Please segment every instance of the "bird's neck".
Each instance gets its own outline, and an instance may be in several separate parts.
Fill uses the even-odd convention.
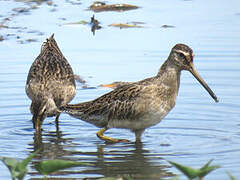
[[[174,64],[171,61],[167,60],[166,60],[160,68],[156,77],[157,78],[159,83],[161,84],[163,83],[165,85],[170,87],[174,89],[178,92],[179,87],[180,83],[180,81],[181,69],[179,68]]]

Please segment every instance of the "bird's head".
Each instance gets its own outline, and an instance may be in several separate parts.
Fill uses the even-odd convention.
[[[40,118],[40,121],[42,121],[47,117],[53,116],[59,114],[60,112],[57,107],[53,99],[49,98],[50,99],[46,99],[39,101],[32,101],[32,103],[30,107],[30,111],[32,112],[33,116],[33,121],[36,122],[37,118]]]
[[[187,70],[192,73],[192,74],[199,82],[208,92],[215,101],[218,102],[218,98],[216,96],[210,88],[206,83],[201,77],[196,70],[194,66],[193,61],[194,56],[193,52],[191,48],[184,44],[176,44],[172,49],[169,57],[172,63],[176,65],[180,70]]]
[[[189,70],[193,64],[193,60],[194,56],[193,52],[191,48],[184,44],[176,44],[172,49],[170,55],[171,60],[173,60],[173,63],[176,65],[181,69],[185,70]]]

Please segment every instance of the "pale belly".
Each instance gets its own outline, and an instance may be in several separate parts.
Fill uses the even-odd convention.
[[[122,114],[122,116],[118,116],[118,112],[116,111],[110,118],[108,113],[95,115],[97,114],[89,115],[81,112],[73,113],[75,112],[69,113],[69,114],[73,116],[89,123],[93,124],[98,127],[117,128],[121,128],[128,129],[132,130],[132,131],[145,129],[151,126],[153,126],[159,123],[168,113],[174,106],[176,104],[172,103],[164,103],[166,102],[159,103],[155,100],[151,100],[151,102],[150,103],[146,103],[141,105],[140,103],[136,103],[136,107],[133,108],[135,113],[132,114],[128,112],[129,111],[125,112],[120,111],[121,113],[125,113],[126,113],[126,117]],[[129,113],[130,115],[127,114]]]
[[[123,119],[119,120],[117,119],[113,119],[108,122],[108,128],[120,128],[129,129],[135,131],[133,130],[145,129],[151,126],[153,126],[161,122],[162,119],[167,115],[169,111],[162,110],[162,111],[153,112],[149,113],[147,113],[141,117],[137,119]]]

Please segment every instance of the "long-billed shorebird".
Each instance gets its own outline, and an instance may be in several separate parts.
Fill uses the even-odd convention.
[[[28,75],[25,89],[28,96],[32,101],[30,108],[31,112],[33,115],[32,120],[34,128],[38,131],[40,131],[43,122],[46,117],[56,116],[56,125],[58,125],[58,119],[60,115],[59,107],[68,103],[73,99],[76,93],[76,87],[74,79],[73,71],[70,65],[60,50],[54,38],[54,34],[44,42],[41,49],[40,55],[36,58],[31,67]]]
[[[122,128],[129,129],[135,133],[136,141],[141,141],[141,136],[145,129],[151,126],[158,124],[168,113],[175,105],[180,83],[181,70],[189,70],[195,78],[200,82],[216,102],[218,102],[217,97],[196,71],[193,64],[193,59],[194,55],[192,49],[183,44],[177,44],[172,49],[169,56],[159,70],[156,76],[132,83],[127,83],[100,97],[92,101],[69,105],[62,106],[60,109],[65,112],[75,117],[101,128],[103,128],[97,132],[97,136],[101,139],[111,142],[126,142],[129,140],[112,138],[103,135],[104,132],[110,128]]]

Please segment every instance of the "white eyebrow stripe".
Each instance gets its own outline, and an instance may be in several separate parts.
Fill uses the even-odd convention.
[[[184,54],[185,56],[189,56],[190,54],[187,52],[185,52],[181,50],[175,50],[176,52]]]

